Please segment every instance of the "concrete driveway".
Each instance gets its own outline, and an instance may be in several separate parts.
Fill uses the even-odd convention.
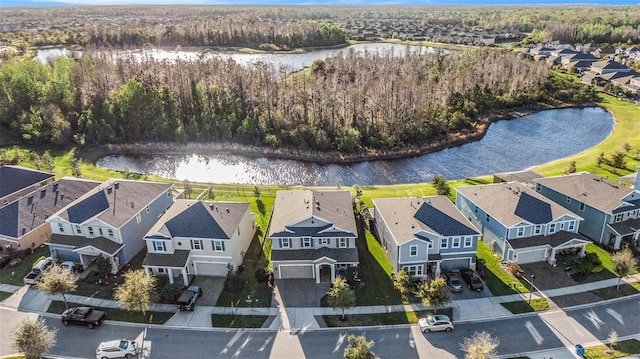
[[[284,307],[320,307],[320,299],[326,295],[330,288],[330,283],[315,283],[315,279],[277,279],[275,284],[279,291]]]
[[[196,306],[215,306],[222,291],[224,287],[225,277],[198,276],[193,280],[192,285],[198,285],[203,291],[203,296],[196,301]]]

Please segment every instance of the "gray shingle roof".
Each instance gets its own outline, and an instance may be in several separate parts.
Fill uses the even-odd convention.
[[[556,247],[565,243],[573,239],[578,239],[587,242],[591,242],[590,240],[578,233],[573,233],[564,231],[560,231],[550,235],[543,235],[507,240],[513,249],[519,249],[540,246],[544,245],[548,245],[552,247]]]
[[[108,254],[113,255],[117,253],[124,245],[112,241],[104,237],[86,238],[87,237],[66,235],[54,233],[51,238],[47,243],[64,245],[68,246],[72,246],[76,249],[82,248],[90,246],[100,250]]]
[[[17,166],[3,165],[0,168],[0,198],[8,195],[35,184],[54,177],[53,174]]]
[[[230,239],[238,227],[245,213],[249,210],[250,204],[246,202],[236,202],[202,201],[178,199],[174,203],[151,229],[147,233],[146,238],[157,238],[159,233],[167,238],[183,237],[219,239]]]
[[[612,214],[619,207],[623,204],[622,199],[634,191],[633,189],[594,175],[589,173],[584,172],[552,177],[542,178],[535,180],[540,184],[564,195],[598,209],[606,213]]]
[[[109,205],[106,195],[104,191],[98,191],[84,200],[74,205],[67,209],[69,223],[82,223],[108,209]]]
[[[335,260],[339,262],[357,262],[359,261],[357,248],[334,248],[322,247],[318,249],[307,249],[285,250],[272,251],[271,258],[272,261],[282,261],[293,260],[297,261],[304,260],[308,260],[312,261],[323,257],[327,257]]]
[[[540,221],[546,218],[553,220],[558,219],[566,215],[578,218],[580,217],[531,189],[519,182],[507,182],[495,184],[471,186],[457,187],[456,191],[471,201],[476,205],[487,213],[494,219],[498,221],[508,228],[520,223],[524,221],[534,223],[545,223]]]
[[[445,195],[417,198],[378,198],[373,200],[375,207],[383,218],[399,245],[417,237],[415,232],[422,230],[442,236],[471,235],[480,234],[477,230]]]
[[[190,250],[175,250],[174,254],[147,253],[143,261],[142,265],[145,266],[161,267],[180,268],[184,268],[186,265],[190,254]]]
[[[632,234],[640,230],[640,218],[633,219],[629,219],[625,221],[611,224],[608,224],[611,228],[615,230],[619,235],[624,236]]]
[[[269,237],[276,233],[282,232],[290,225],[309,218],[315,218],[327,221],[347,233],[351,233],[350,237],[357,237],[357,230],[353,211],[351,195],[348,191],[340,190],[291,190],[287,191],[277,191],[271,221],[269,233]]]

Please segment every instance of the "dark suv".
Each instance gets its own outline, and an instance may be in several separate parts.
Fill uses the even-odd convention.
[[[177,302],[179,312],[180,311],[193,311],[195,304],[196,300],[202,295],[202,289],[198,286],[191,285],[187,288],[180,296]]]
[[[464,268],[460,270],[460,272],[462,277],[467,284],[468,288],[472,290],[480,292],[484,289],[484,284],[477,272],[468,268]]]

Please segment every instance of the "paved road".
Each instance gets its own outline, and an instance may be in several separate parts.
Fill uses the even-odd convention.
[[[452,333],[420,333],[416,326],[400,326],[342,329],[336,328],[304,331],[294,334],[285,331],[263,330],[184,329],[110,322],[92,331],[82,327],[63,327],[57,317],[47,316],[46,320],[49,326],[59,328],[57,344],[51,353],[59,356],[81,358],[92,358],[97,342],[120,337],[133,338],[144,344],[144,352],[140,357],[157,359],[184,357],[186,353],[193,358],[303,358],[342,358],[348,334],[364,335],[375,342],[373,350],[382,358],[454,358],[463,356],[458,344],[476,331],[487,330],[500,339],[499,354],[503,355],[566,347],[572,348],[577,342],[586,346],[606,339],[612,329],[617,331],[620,337],[640,334],[640,297],[634,296],[610,302],[574,308],[569,310],[515,316],[510,318],[457,324]],[[20,317],[34,314],[19,312],[0,305],[0,316],[5,324],[17,323]],[[0,331],[0,355],[10,354],[10,334],[7,330],[14,325],[3,325]]]

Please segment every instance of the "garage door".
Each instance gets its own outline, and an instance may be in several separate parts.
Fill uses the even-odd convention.
[[[517,253],[517,257],[516,262],[519,264],[523,264],[535,262],[539,262],[544,261],[544,256],[546,251],[544,249],[540,250],[524,252],[521,252]]]
[[[195,262],[196,270],[196,275],[223,276],[227,276],[227,263],[197,262]]]
[[[470,264],[470,259],[468,258],[464,258],[466,259],[444,260],[441,263],[441,270],[444,271],[457,271],[461,269],[462,268],[469,268]]]
[[[283,279],[306,278],[313,278],[314,274],[313,265],[301,265],[291,266],[282,265],[278,266],[280,273],[280,278]]]

